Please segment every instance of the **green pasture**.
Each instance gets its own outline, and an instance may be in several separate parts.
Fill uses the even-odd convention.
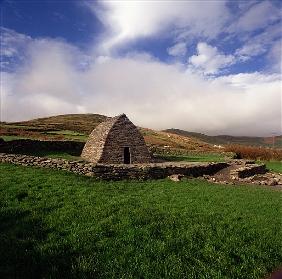
[[[4,164],[0,165],[0,278],[154,278],[206,278],[231,279],[262,278],[282,264],[281,219],[281,191],[270,188],[255,186],[238,186],[218,185],[195,179],[182,181],[177,183],[167,180],[139,182],[135,181],[106,182],[65,172]]]

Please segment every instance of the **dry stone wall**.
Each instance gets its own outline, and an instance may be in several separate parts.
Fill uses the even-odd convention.
[[[69,171],[78,174],[95,177],[99,179],[108,180],[136,179],[140,180],[155,179],[161,179],[173,174],[181,174],[187,176],[196,177],[204,175],[211,175],[228,166],[228,163],[206,163],[202,164],[198,163],[194,164],[170,163],[134,164],[136,165],[107,165],[91,163],[83,161],[70,161],[63,159],[55,159],[25,155],[0,153],[0,162],[5,163],[9,163],[26,166],[34,166]]]
[[[252,176],[258,174],[264,174],[267,172],[266,165],[264,164],[250,164],[241,167],[231,172],[231,176],[234,176],[238,178],[244,178]]]
[[[85,144],[84,142],[68,141],[45,141],[26,139],[19,139],[21,140],[4,141],[4,140],[0,141],[0,152],[7,153],[13,153],[26,154],[38,152],[55,151],[65,152],[75,156],[80,156],[80,155]]]

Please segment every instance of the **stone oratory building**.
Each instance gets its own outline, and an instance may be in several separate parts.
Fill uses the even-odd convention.
[[[124,164],[147,163],[151,162],[151,157],[146,145],[143,137],[135,125],[129,120],[125,114],[122,114],[99,124],[91,133],[82,151],[81,157],[86,160],[94,163],[109,164]]]

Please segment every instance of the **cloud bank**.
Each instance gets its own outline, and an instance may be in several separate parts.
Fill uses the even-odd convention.
[[[109,115],[115,115],[125,112],[138,125],[151,128],[162,129],[173,127],[193,131],[206,132],[212,134],[222,133],[229,134],[235,134],[266,135],[280,131],[281,103],[280,78],[278,74],[267,75],[259,73],[241,74],[207,78],[200,74],[191,72],[179,64],[167,64],[141,55],[137,53],[123,58],[103,57],[97,57],[85,68],[81,69],[80,65],[85,56],[76,48],[61,41],[41,39],[31,42],[27,49],[29,60],[18,71],[11,73],[2,73],[2,82],[1,86],[2,100],[1,115],[3,120],[14,121],[49,115],[68,113],[99,113]],[[210,52],[217,50],[207,48]]]
[[[206,38],[213,38],[217,36],[228,19],[229,13],[224,1],[206,1],[203,9],[203,3],[195,1],[165,1],[161,2],[155,1],[99,1],[98,4],[93,2],[86,2],[86,5],[91,8],[95,15],[99,17],[101,21],[107,28],[107,33],[103,36],[99,51],[109,53],[115,48],[135,39],[149,37],[158,34],[167,29],[176,33],[179,40],[185,39],[200,35]]]
[[[84,4],[101,21],[105,28],[100,36],[84,50],[61,39],[41,38],[33,38],[6,28],[1,28],[1,121],[17,121],[51,115],[69,113],[98,113],[113,116],[125,112],[137,125],[156,129],[175,128],[212,134],[255,135],[270,135],[274,132],[281,133],[281,11],[275,3],[269,1],[255,2],[206,1],[203,9],[203,2],[189,1],[166,1],[161,4],[153,1],[91,1]],[[169,58],[161,61],[148,52],[129,48],[132,43],[149,37],[162,38],[170,38],[170,43],[163,48]],[[240,72],[240,65],[253,61],[266,64],[263,71],[248,71]],[[230,44],[224,49],[224,43],[229,40],[238,44],[235,48]],[[228,70],[232,67],[239,69],[231,74]],[[233,15],[228,5],[232,5],[236,11]]]

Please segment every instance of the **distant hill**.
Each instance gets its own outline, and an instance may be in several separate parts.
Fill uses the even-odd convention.
[[[8,123],[0,123],[1,127],[0,136],[6,140],[21,138],[28,138],[48,140],[73,140],[86,141],[88,136],[97,125],[110,117],[97,114],[68,114],[66,115],[61,115],[35,119],[27,121]],[[178,151],[219,151],[214,146],[197,138],[184,136],[173,133],[153,130],[145,128],[139,128],[146,142],[149,146],[158,148],[166,152],[171,150]]]
[[[42,118],[35,119],[27,121],[9,123],[14,125],[34,127],[35,128],[45,130],[69,130],[88,134],[100,123],[104,121],[110,117],[102,115],[96,114],[67,114],[65,115],[60,115]]]
[[[200,133],[186,131],[178,129],[176,129],[170,128],[172,129],[168,129],[164,130],[164,132],[168,132],[170,133],[188,137],[190,138],[192,137],[203,141],[212,144],[217,145],[236,144],[240,144],[252,146],[257,146],[272,147],[273,145],[273,137],[259,137],[237,136],[222,135],[214,136],[210,136]],[[274,147],[278,148],[282,148],[282,137],[281,135],[279,136],[275,136],[274,139]]]
[[[212,145],[201,140],[196,138],[179,135],[167,132],[161,131],[157,131],[149,129],[144,128],[140,128],[141,133],[142,133],[147,144],[151,146],[161,147],[164,151],[167,150],[178,150],[201,151],[214,151],[218,152],[219,150]]]
[[[86,141],[92,130],[100,123],[108,119],[109,117],[98,114],[67,114],[35,119],[27,121],[8,123],[1,123],[0,136],[6,140],[21,138],[31,138],[45,140],[71,140]],[[185,131],[177,129],[169,129],[162,131],[158,131],[145,128],[139,128],[144,137],[147,144],[152,147],[161,148],[164,152],[172,150],[176,151],[198,151],[217,152],[223,150],[213,145],[239,144],[259,146],[272,146],[272,138],[252,137],[238,137],[225,135],[215,136],[208,136],[204,134]],[[275,147],[282,147],[282,136],[275,137]]]

